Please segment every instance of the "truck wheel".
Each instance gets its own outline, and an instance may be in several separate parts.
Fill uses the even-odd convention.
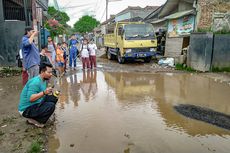
[[[151,59],[151,57],[148,57],[143,60],[147,63],[150,63]]]
[[[119,63],[120,64],[124,64],[125,62],[125,58],[123,57],[121,57],[119,50],[118,52],[117,58]]]
[[[108,48],[107,53],[107,58],[110,60],[114,59],[113,58],[113,56],[110,52]]]

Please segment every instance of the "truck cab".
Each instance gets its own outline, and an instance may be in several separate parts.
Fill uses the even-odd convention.
[[[154,31],[153,27],[151,24],[140,22],[119,22],[115,25],[113,33],[104,35],[104,46],[106,47],[106,51],[108,59],[117,59],[119,63],[123,64],[126,60],[133,59],[144,59],[145,62],[150,62],[152,58],[156,53],[157,42]]]

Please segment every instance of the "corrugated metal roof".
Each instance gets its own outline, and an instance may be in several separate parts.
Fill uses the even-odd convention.
[[[164,18],[160,19],[150,22],[154,24],[154,23],[158,23],[168,20]]]
[[[165,19],[174,19],[182,17],[187,15],[194,14],[195,16],[196,13],[194,9],[190,10],[189,10],[175,13],[165,17]]]

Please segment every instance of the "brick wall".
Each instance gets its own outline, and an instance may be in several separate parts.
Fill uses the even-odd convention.
[[[212,25],[213,17],[214,13],[226,13],[230,11],[230,0],[198,0],[198,17],[199,15],[198,23],[197,27],[201,29],[206,29],[211,27]]]

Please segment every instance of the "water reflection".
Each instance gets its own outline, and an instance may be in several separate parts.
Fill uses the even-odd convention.
[[[62,98],[59,105],[62,105],[61,101],[69,104],[56,111],[58,123],[57,125],[56,134],[49,138],[50,143],[54,139],[58,139],[53,141],[61,144],[50,144],[49,148],[49,152],[59,153],[66,152],[70,153],[75,152],[87,153],[92,152],[97,153],[120,152],[144,153],[155,152],[181,153],[185,152],[189,153],[200,152],[204,153],[215,150],[219,153],[227,153],[229,149],[230,137],[230,132],[209,124],[187,118],[177,113],[173,108],[174,105],[181,104],[193,104],[193,105],[206,107],[229,115],[230,108],[229,103],[230,87],[212,80],[195,75],[181,74],[153,74],[131,73],[120,73],[93,71],[86,71],[69,76],[65,79],[61,80],[62,90]],[[77,101],[77,105],[72,102]],[[69,146],[74,143],[74,147]]]
[[[82,71],[83,76],[81,82],[80,80],[80,84],[81,90],[85,98],[86,103],[87,102],[91,99],[89,98],[94,98],[97,92],[97,80],[96,82],[97,76],[97,72],[96,70],[90,71],[92,70]]]
[[[168,127],[176,129],[179,131],[184,131],[188,134],[192,136],[196,136],[197,135],[202,136],[208,134],[215,134],[220,135],[229,134],[229,131],[198,121],[189,119],[179,114],[173,109],[173,105],[182,104],[191,104],[206,107],[226,114],[230,113],[229,97],[230,93],[229,86],[216,82],[211,79],[204,78],[197,75],[179,74],[161,75],[163,74],[155,74],[123,73],[117,73],[105,72],[105,80],[109,85],[109,86],[115,90],[115,93],[121,106],[126,106],[131,109],[132,104],[139,106],[146,102],[154,100],[158,106],[153,108],[158,110],[158,112],[162,117]]]

